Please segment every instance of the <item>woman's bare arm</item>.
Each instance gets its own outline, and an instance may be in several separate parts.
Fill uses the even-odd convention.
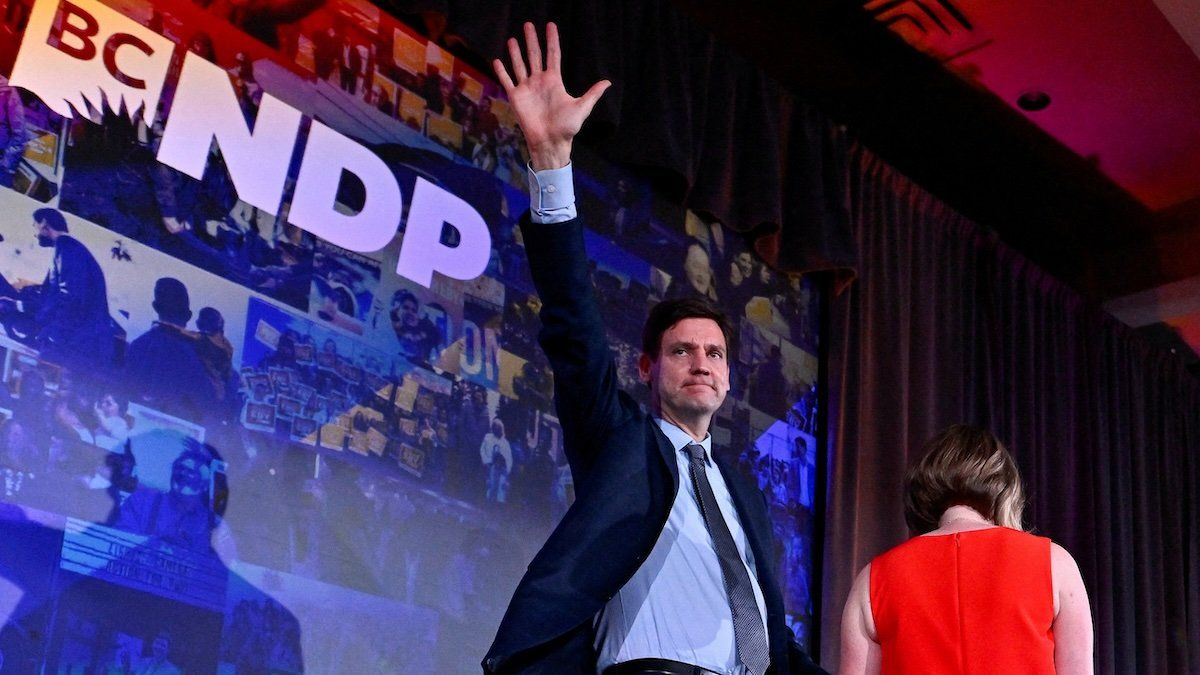
[[[873,675],[880,672],[881,650],[877,640],[870,602],[870,565],[868,564],[857,577],[852,587],[843,612],[841,632],[841,648],[839,673],[843,675]]]
[[[1051,543],[1051,567],[1055,599],[1055,618],[1053,624],[1055,647],[1054,657],[1056,672],[1060,675],[1091,675],[1094,671],[1093,650],[1094,634],[1089,599],[1077,564],[1068,552],[1061,546]]]

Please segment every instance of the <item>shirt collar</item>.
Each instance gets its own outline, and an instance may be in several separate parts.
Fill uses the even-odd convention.
[[[655,421],[671,443],[676,452],[682,451],[688,445],[696,442],[693,438],[680,428],[674,424],[659,417],[654,417]],[[698,443],[705,449],[706,456],[711,457],[711,434],[706,433],[705,438]]]

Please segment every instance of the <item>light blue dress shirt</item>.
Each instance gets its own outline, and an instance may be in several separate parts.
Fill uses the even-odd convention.
[[[728,675],[748,675],[748,671],[737,658],[731,609],[715,547],[705,524],[690,475],[687,445],[695,441],[684,431],[670,422],[655,418],[674,448],[680,485],[664,528],[647,558],[633,576],[595,617],[595,647],[598,653],[597,672],[613,664],[641,658],[666,658],[695,665]],[[562,222],[576,217],[571,164],[556,170],[528,171],[532,221],[547,224]],[[753,582],[754,593],[764,628],[766,624],[766,605],[756,574],[754,556],[723,477],[711,460],[711,435],[700,443],[707,455],[706,473],[722,514]]]
[[[737,658],[732,615],[715,548],[703,520],[690,475],[686,446],[694,440],[670,422],[656,420],[674,448],[681,484],[662,532],[642,566],[598,615],[595,622],[595,645],[598,654],[597,673],[612,664],[640,658],[664,658],[688,663],[731,675],[745,675],[749,673]],[[706,473],[723,516],[753,583],[754,594],[764,627],[766,623],[765,602],[755,573],[754,558],[725,482],[718,468],[708,459]],[[711,435],[700,443],[710,457]]]

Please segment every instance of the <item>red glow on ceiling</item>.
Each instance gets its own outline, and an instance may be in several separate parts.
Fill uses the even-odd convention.
[[[1128,0],[1106,3],[998,3],[985,0],[958,0],[938,3],[884,2],[872,0],[864,6],[912,45],[944,61],[948,67],[965,79],[989,90],[1016,110],[1020,94],[1034,89],[1046,92],[1053,101],[1045,110],[1020,113],[1082,157],[1094,160],[1100,170],[1155,211],[1200,196],[1200,60],[1151,0]]]

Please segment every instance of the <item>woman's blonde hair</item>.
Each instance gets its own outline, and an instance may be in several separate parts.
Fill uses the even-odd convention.
[[[1022,518],[1025,500],[1022,482],[1015,462],[1003,445],[992,433],[984,429],[958,424],[941,431],[924,445],[922,459],[906,474],[905,519],[911,531],[921,534],[937,529],[940,517],[950,506],[967,505],[998,525],[1022,530]]]

